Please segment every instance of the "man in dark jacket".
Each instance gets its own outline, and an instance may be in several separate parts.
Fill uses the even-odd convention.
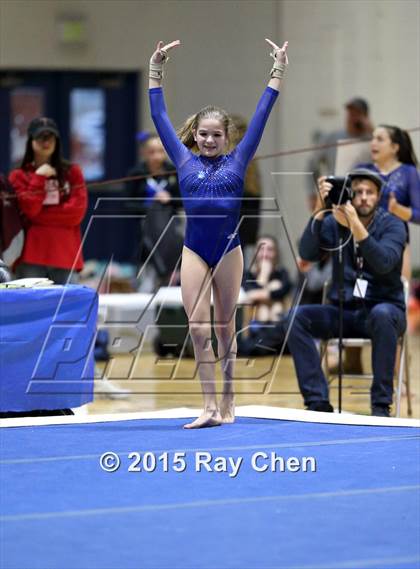
[[[393,391],[393,377],[398,337],[404,332],[406,326],[404,292],[401,278],[402,256],[407,237],[406,226],[401,220],[378,207],[382,182],[380,178],[367,170],[360,169],[351,171],[348,178],[351,182],[351,200],[342,205],[332,205],[332,215],[321,209],[332,187],[323,177],[319,182],[320,195],[317,209],[306,226],[299,247],[300,255],[304,260],[318,261],[325,250],[333,251],[333,278],[329,298],[332,304],[300,306],[295,313],[288,340],[288,345],[293,357],[300,389],[307,409],[318,411],[334,411],[329,402],[328,387],[314,339],[326,339],[338,336],[339,315],[338,300],[340,242],[344,271],[343,282],[343,337],[369,337],[372,342],[372,353],[373,381],[371,389],[371,401],[372,415],[389,417]]]
[[[136,245],[135,259],[140,266],[151,255],[150,261],[158,276],[158,285],[166,286],[182,252],[183,238],[182,231],[179,226],[179,221],[175,215],[180,204],[180,198],[178,182],[174,167],[169,161],[159,137],[155,135],[149,135],[141,144],[141,162],[128,172],[128,177],[139,177],[128,182],[126,186],[126,205],[130,212],[139,215],[147,214],[139,229],[139,241]]]

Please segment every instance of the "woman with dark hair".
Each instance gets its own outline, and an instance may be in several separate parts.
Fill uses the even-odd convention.
[[[83,266],[80,225],[87,209],[87,192],[82,172],[79,166],[70,163],[62,158],[59,132],[56,124],[51,118],[36,118],[29,125],[27,142],[24,156],[20,167],[11,172],[9,179],[16,192],[19,207],[24,219],[25,229],[25,243],[16,270],[17,276],[21,278],[34,277],[46,277],[58,284],[76,281],[76,272],[81,270]]]
[[[382,187],[381,199],[379,205],[404,221],[420,224],[420,177],[417,167],[418,163],[409,134],[405,131],[396,126],[388,125],[379,125],[373,132],[371,147],[372,163],[362,164],[356,167],[367,168],[380,175],[384,183]],[[410,281],[411,275],[411,267],[409,247],[407,244],[404,253],[402,274]]]
[[[189,118],[177,136],[166,112],[162,88],[163,68],[169,50],[179,45],[179,40],[166,45],[159,41],[150,61],[149,88],[152,117],[165,148],[176,168],[187,218],[186,234],[182,256],[181,283],[184,307],[186,311],[204,398],[204,409],[200,417],[184,427],[189,428],[210,427],[234,421],[234,395],[233,380],[237,346],[235,330],[235,313],[243,272],[243,261],[238,234],[238,226],[245,172],[258,146],[271,110],[276,100],[287,65],[287,41],[282,48],[267,40],[273,50],[274,63],[268,84],[259,102],[246,134],[232,152],[227,152],[233,125],[230,116],[219,107],[208,106]],[[216,401],[215,357],[211,343],[211,293],[213,293],[215,328],[224,381],[221,402]]]
[[[394,214],[402,220],[420,224],[420,180],[417,168],[417,160],[410,137],[407,132],[395,126],[385,125],[380,125],[374,131],[371,143],[371,149],[372,163],[358,165],[357,168],[362,167],[370,169],[380,175],[384,183],[381,197],[380,206]]]

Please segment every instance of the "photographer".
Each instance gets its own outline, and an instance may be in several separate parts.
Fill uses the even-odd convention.
[[[333,251],[333,280],[329,297],[332,304],[302,306],[297,309],[288,340],[288,344],[293,357],[300,389],[308,410],[333,412],[333,408],[329,402],[328,387],[314,339],[326,339],[339,336],[339,269],[340,239],[342,239],[343,279],[343,337],[361,337],[370,338],[372,342],[372,365],[374,378],[371,389],[371,401],[372,415],[389,417],[393,391],[393,375],[398,337],[404,332],[406,326],[404,294],[401,279],[402,256],[407,237],[406,227],[402,221],[378,207],[381,194],[382,181],[375,173],[364,169],[355,169],[347,177],[352,187],[338,192],[341,205],[332,204],[332,215],[323,209],[325,201],[334,194],[333,185],[324,177],[319,180],[318,212],[313,214],[304,231],[300,244],[300,255],[304,260],[317,261],[325,250]]]

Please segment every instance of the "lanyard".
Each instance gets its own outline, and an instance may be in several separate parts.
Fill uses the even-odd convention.
[[[353,237],[354,253],[355,260],[356,266],[356,272],[357,278],[363,278],[363,273],[364,259],[360,251],[360,248],[357,242],[356,242]],[[370,235],[369,229],[376,218],[377,214],[377,213],[376,209],[373,217],[366,228]]]
[[[355,241],[353,241],[354,247],[354,253],[356,266],[356,270],[357,278],[361,278],[363,277],[363,273],[364,259],[360,251],[360,249],[358,245]]]

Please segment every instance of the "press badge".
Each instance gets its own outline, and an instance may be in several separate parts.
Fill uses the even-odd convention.
[[[361,298],[365,298],[368,284],[368,281],[364,279],[358,278],[356,281],[354,288],[353,295],[355,297]]]

